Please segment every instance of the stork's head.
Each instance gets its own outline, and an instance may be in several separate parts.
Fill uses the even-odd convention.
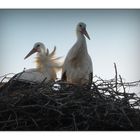
[[[35,43],[32,50],[26,55],[24,59],[28,58],[28,57],[37,52],[40,53],[45,53],[45,45],[43,43],[39,42],[38,42],[36,43]]]
[[[86,30],[86,24],[82,22],[79,22],[77,25],[77,29],[76,27],[77,32],[79,32],[84,35],[90,40],[90,38],[87,31]]]

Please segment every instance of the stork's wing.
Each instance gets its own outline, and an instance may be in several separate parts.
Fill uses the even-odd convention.
[[[65,60],[62,70],[62,75],[61,79],[65,81],[67,80],[67,73],[66,72],[68,71],[69,67],[69,63],[73,61],[73,59],[74,61],[76,57],[77,58],[78,53],[76,52],[78,52],[76,47],[75,46],[76,44],[73,45],[73,46],[69,51],[65,59]]]
[[[56,50],[56,46],[54,46],[54,50],[48,55],[51,57],[53,57],[55,54]]]
[[[29,69],[21,73],[17,74],[17,77],[16,75],[15,79],[20,81],[29,82],[30,83],[31,82],[35,82],[40,83],[47,78],[47,75],[45,76],[40,72],[36,69]],[[47,79],[48,80],[44,82],[46,82],[49,80]]]

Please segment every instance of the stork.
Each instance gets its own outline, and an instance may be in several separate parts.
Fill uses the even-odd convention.
[[[64,64],[62,68],[62,77],[61,79],[70,83],[79,84],[81,85],[86,84],[89,82],[89,75],[92,74],[93,74],[92,62],[91,58],[88,53],[86,41],[85,35],[90,41],[90,38],[87,31],[86,30],[86,24],[82,22],[81,22],[79,23],[78,23],[76,28],[77,40],[75,44],[73,46],[69,51],[65,59]]]
[[[56,47],[54,47],[54,49],[50,54],[48,48],[46,51],[45,45],[43,43],[39,42],[37,42],[36,44],[35,42],[33,49],[26,55],[24,59],[26,59],[30,56],[35,53],[37,53],[36,59],[35,60],[36,64],[36,68],[24,70],[26,71],[22,73],[17,75],[18,80],[20,80],[21,82],[21,80],[29,82],[42,82],[46,77],[46,81],[44,82],[47,82],[51,80],[55,80],[56,79],[56,75],[57,71],[59,71],[62,67],[61,61],[60,63],[59,60],[62,57],[55,57],[55,56]]]

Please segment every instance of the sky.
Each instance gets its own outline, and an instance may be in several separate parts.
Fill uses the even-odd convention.
[[[121,74],[122,78],[127,81],[135,81],[140,80],[140,65],[139,61],[140,45],[140,10],[133,9],[125,10],[119,9],[114,10],[97,9],[85,9],[81,10],[67,9],[60,10],[56,9],[40,9],[32,10],[22,9],[13,10],[1,9],[0,12],[0,76],[9,73],[17,73],[23,71],[24,68],[28,69],[35,67],[34,59],[36,55],[32,55],[32,56],[25,60],[23,59],[31,49],[36,42],[43,42],[47,48],[51,51],[55,45],[57,48],[56,52],[57,56],[63,56],[64,60],[69,50],[73,45],[75,43],[76,39],[75,29],[78,22],[82,22],[86,23],[88,32],[91,40],[87,40],[87,44],[89,55],[91,56],[93,64],[93,74],[98,76],[104,79],[108,79],[113,78],[115,74],[114,67],[113,63],[115,62],[117,66],[118,70],[118,74]]]

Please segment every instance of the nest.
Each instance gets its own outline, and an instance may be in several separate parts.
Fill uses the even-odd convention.
[[[92,80],[92,76],[88,85],[82,86],[78,85],[74,85],[62,82],[63,81],[50,82],[46,84],[43,82],[39,84],[35,83],[28,83],[25,81],[20,81],[17,79],[11,78],[8,82],[0,84],[4,84],[0,88],[0,130],[22,130],[26,131],[35,130],[58,131],[73,131],[77,130],[81,131],[96,130],[100,131],[105,130],[140,130],[140,108],[139,110],[140,102],[140,98],[134,93],[130,93],[125,90],[129,87],[139,85],[140,81],[133,82],[129,83],[123,82],[123,81],[120,75],[118,77],[116,66],[115,69],[115,78],[108,80],[104,80],[98,77],[94,77],[94,83]]]

